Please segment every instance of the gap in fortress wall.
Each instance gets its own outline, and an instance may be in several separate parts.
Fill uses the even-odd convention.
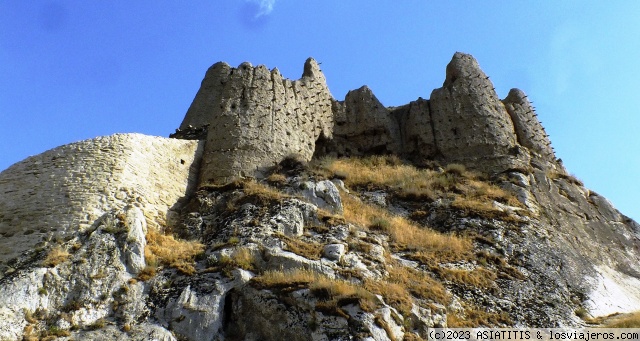
[[[305,62],[302,78],[293,81],[283,78],[277,68],[270,71],[263,65],[255,67],[246,62],[235,68],[221,62],[210,67],[185,117],[173,137],[206,139],[199,184],[224,183],[240,178],[259,178],[288,156],[295,156],[306,161],[323,155],[346,156],[359,156],[377,154],[394,154],[420,164],[430,161],[445,163],[460,163],[472,169],[495,173],[511,169],[554,168],[561,172],[567,172],[557,162],[549,140],[527,97],[521,90],[513,89],[503,101],[499,99],[492,84],[471,55],[456,52],[447,68],[443,87],[433,90],[428,101],[421,98],[406,105],[393,108],[386,108],[367,86],[349,92],[343,102],[333,98],[316,61],[310,58]]]
[[[0,241],[0,263],[55,237],[63,237],[89,228],[105,213],[130,205],[140,206],[150,226],[162,228],[167,216],[196,185],[203,143],[199,141],[178,140],[134,134],[116,134],[61,146],[17,163],[0,173],[0,230],[2,234]]]

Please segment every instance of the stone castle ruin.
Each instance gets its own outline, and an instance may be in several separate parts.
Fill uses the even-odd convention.
[[[494,173],[510,169],[526,169],[533,162],[540,168],[556,167],[555,156],[547,136],[526,96],[521,90],[512,89],[504,101],[499,99],[491,82],[471,55],[456,52],[446,70],[446,77],[443,87],[434,90],[428,100],[420,98],[406,105],[390,108],[385,107],[366,86],[349,92],[343,101],[334,100],[327,86],[325,78],[315,60],[309,58],[305,63],[302,78],[294,81],[283,78],[277,68],[270,71],[263,65],[255,67],[246,62],[235,69],[224,63],[216,63],[207,72],[201,86],[182,123],[174,136],[206,139],[200,173],[200,183],[222,183],[244,177],[260,177],[270,168],[289,156],[296,156],[308,162],[315,155],[356,156],[374,154],[394,154],[419,163],[429,160],[451,163],[462,163],[468,167]]]
[[[103,214],[133,204],[140,206],[151,224],[169,222],[179,209],[180,202],[201,185],[225,183],[238,178],[260,177],[287,157],[294,156],[307,161],[320,155],[354,156],[377,154],[395,154],[420,164],[426,161],[463,164],[468,167],[492,173],[533,167],[567,173],[556,161],[548,139],[525,95],[519,90],[512,90],[504,101],[499,99],[491,83],[472,56],[457,52],[448,66],[443,87],[433,91],[429,100],[419,99],[401,107],[386,108],[366,86],[348,93],[344,101],[334,99],[315,60],[307,59],[301,79],[293,81],[284,79],[278,70],[244,63],[235,69],[224,63],[216,63],[208,70],[200,88],[180,127],[171,139],[133,134],[119,134],[65,145],[26,159],[0,172],[0,263],[52,238],[51,231],[63,236],[87,229]]]

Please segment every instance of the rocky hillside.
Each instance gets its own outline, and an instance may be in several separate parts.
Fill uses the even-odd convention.
[[[591,191],[564,169],[525,94],[516,88],[502,101],[472,56],[456,53],[447,68],[445,83],[430,96],[399,107],[384,107],[367,87],[352,91],[341,101],[334,99],[316,62],[308,59],[301,80],[285,80],[278,71],[245,63],[235,68],[219,62],[210,68],[180,128],[169,138],[122,134],[69,144],[26,159],[0,174],[0,340],[76,339],[99,340],[421,340],[429,327],[497,326],[539,327],[584,326],[602,323],[602,316],[640,311],[640,226],[616,210],[606,199]]]

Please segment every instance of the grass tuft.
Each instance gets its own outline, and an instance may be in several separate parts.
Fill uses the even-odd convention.
[[[70,254],[64,249],[60,246],[57,246],[50,250],[50,251],[45,258],[42,263],[43,266],[48,267],[54,267],[66,261],[70,258]]]
[[[160,263],[175,268],[184,274],[190,275],[195,274],[194,259],[204,251],[204,245],[196,241],[187,241],[175,239],[173,236],[165,235],[151,229],[146,234],[147,246],[145,249],[145,257],[147,262],[150,266]]]

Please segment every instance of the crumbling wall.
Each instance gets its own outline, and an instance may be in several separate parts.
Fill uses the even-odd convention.
[[[276,69],[270,71],[263,65],[255,67],[246,62],[235,69],[224,63],[217,63],[208,70],[201,87],[175,136],[189,136],[208,129],[200,179],[201,183],[227,182],[239,177],[260,177],[271,167],[293,153],[308,161],[315,155],[360,156],[374,154],[396,154],[414,161],[437,160],[446,163],[462,163],[469,167],[492,173],[512,169],[524,169],[530,166],[532,153],[542,165],[556,162],[549,141],[524,94],[515,90],[503,101],[499,99],[491,82],[470,54],[456,53],[447,67],[443,87],[433,90],[429,101],[421,98],[406,105],[394,108],[386,108],[367,86],[349,92],[343,102],[333,99],[327,87],[325,79],[314,59],[307,60],[302,78],[296,81],[285,80]]]
[[[518,145],[516,135],[512,121],[505,107],[498,97],[489,79],[471,55],[460,53],[456,53],[446,69],[446,78],[442,88],[436,89],[431,94],[430,105],[436,142],[439,151],[445,160],[461,163],[484,170],[519,168],[525,167],[529,162],[528,153]]]
[[[200,89],[181,124],[181,129],[185,129],[190,125],[196,127],[208,124],[208,128],[200,183],[226,182],[238,177],[259,177],[268,169],[289,155],[296,155],[309,162],[314,152],[316,140],[321,136],[331,137],[333,124],[332,97],[326,85],[326,81],[315,60],[307,59],[302,77],[295,81],[284,79],[277,69],[270,71],[263,65],[255,67],[248,63],[243,63],[237,68],[231,68],[228,64],[218,63],[212,66],[207,73]]]
[[[509,114],[514,125],[519,144],[534,152],[545,159],[551,160],[555,160],[555,155],[548,137],[543,127],[538,119],[534,109],[524,92],[518,89],[511,89],[508,95],[503,102]]]
[[[61,146],[17,163],[0,173],[0,263],[31,248],[42,239],[49,239],[55,236],[62,236],[86,229],[105,213],[113,209],[119,209],[130,203],[141,207],[150,226],[161,224],[172,207],[186,194],[188,189],[196,186],[202,142],[181,140],[133,134],[116,134]]]

